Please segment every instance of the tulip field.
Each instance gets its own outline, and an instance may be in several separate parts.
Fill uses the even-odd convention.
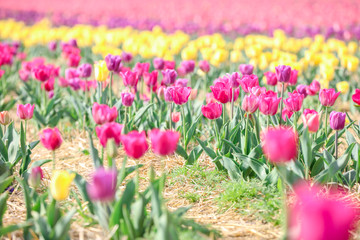
[[[157,239],[161,240],[214,239],[254,239],[331,240],[360,239],[360,19],[360,2],[352,0],[287,1],[283,0],[263,1],[205,1],[122,0],[118,3],[78,0],[70,4],[62,1],[20,0],[15,5],[9,1],[0,2],[0,239],[39,239],[43,240],[90,239]]]

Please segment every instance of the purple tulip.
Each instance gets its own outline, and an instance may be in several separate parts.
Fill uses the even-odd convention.
[[[345,126],[346,113],[332,111],[330,114],[330,127],[334,130],[342,130]]]
[[[122,92],[121,94],[122,104],[127,107],[129,107],[133,104],[134,100],[134,96],[135,98],[134,94],[133,94],[129,92]]]
[[[155,69],[158,70],[163,70],[164,68],[165,63],[163,59],[161,58],[154,58],[153,63]]]
[[[87,78],[91,76],[92,70],[92,65],[87,63],[80,65],[77,69],[77,71],[80,77],[85,78]]]
[[[108,202],[114,200],[116,191],[117,179],[117,173],[115,169],[112,169],[106,170],[103,168],[98,168],[92,177],[92,182],[88,184],[87,185],[87,192],[91,200],[95,201]]]
[[[174,83],[177,76],[177,72],[175,70],[169,69],[167,69],[162,71],[163,78],[162,83],[166,85],[170,85]]]
[[[239,66],[239,70],[242,74],[243,75],[251,75],[253,73],[253,69],[254,69],[253,65],[249,64],[240,64]]]
[[[276,76],[278,81],[281,82],[285,83],[289,82],[291,75],[291,67],[289,66],[284,65],[280,65],[275,68],[276,72]]]
[[[109,54],[105,57],[105,61],[108,69],[110,71],[118,72],[120,67],[121,59],[121,57],[117,55],[113,55]]]

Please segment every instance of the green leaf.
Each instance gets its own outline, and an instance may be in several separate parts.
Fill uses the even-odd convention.
[[[130,217],[130,215],[126,206],[127,205],[122,205],[122,211],[124,218],[125,225],[127,230],[128,236],[130,240],[134,240],[135,238],[135,231],[132,223]]]
[[[204,142],[202,141],[198,138],[196,138],[197,141],[205,152],[211,159],[215,160],[217,156],[217,155],[213,150],[206,146],[207,144],[204,140]]]
[[[76,177],[75,177],[74,181],[80,193],[80,194],[84,200],[88,202],[88,206],[89,210],[93,215],[94,213],[94,206],[92,202],[87,193],[87,188],[86,190],[87,183],[85,179],[80,175],[76,173]]]
[[[144,106],[138,110],[134,118],[134,122],[136,125],[140,123],[137,122],[140,121],[143,116],[147,110],[151,107],[152,107],[153,103],[149,104],[145,106]]]
[[[197,160],[199,158],[203,151],[202,147],[199,145],[197,146],[190,152],[189,157],[186,163],[186,165],[193,165]]]
[[[50,159],[45,159],[43,160],[38,160],[33,162],[31,166],[31,168],[36,167],[40,166],[38,167],[40,167],[47,163],[52,162],[52,160]]]
[[[304,159],[305,166],[309,169],[313,161],[311,143],[312,141],[309,134],[308,128],[306,128],[303,132],[302,136],[300,138],[300,144],[302,152]]]
[[[222,157],[222,164],[227,171],[228,171],[229,175],[232,180],[237,181],[241,179],[242,174],[239,167],[238,166],[232,159],[226,157]]]
[[[2,222],[4,214],[5,214],[7,207],[7,203],[6,203],[8,199],[9,196],[7,192],[5,192],[0,195],[0,227],[2,226],[3,222]]]
[[[70,228],[70,223],[72,219],[74,214],[76,213],[76,209],[71,209],[71,210],[67,212],[64,216],[59,219],[54,228],[55,238],[56,239],[65,239],[65,238],[68,234],[68,232]]]
[[[185,142],[185,146],[189,146],[188,145],[192,138],[194,134],[198,124],[198,122],[200,118],[200,116],[198,116],[194,122],[192,124],[188,130],[186,134]]]
[[[176,151],[176,153],[182,157],[186,160],[188,159],[188,156],[185,150],[182,146],[178,144]]]
[[[96,168],[98,168],[102,166],[103,164],[100,158],[99,157],[98,151],[94,146],[92,136],[90,132],[89,133],[89,140],[90,150],[90,154],[93,160],[94,166]]]
[[[146,203],[144,198],[141,193],[139,196],[136,202],[132,204],[131,208],[133,223],[133,227],[135,231],[135,236],[138,237],[142,236],[144,229],[143,227],[145,219],[146,213]]]
[[[9,176],[11,177],[6,178],[3,180],[1,180],[0,185],[0,193],[3,193],[4,192],[6,188],[10,186],[14,179],[14,176]]]

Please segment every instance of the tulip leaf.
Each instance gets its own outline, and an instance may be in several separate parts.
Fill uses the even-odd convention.
[[[231,179],[235,181],[237,181],[241,179],[242,174],[240,170],[240,168],[237,163],[234,162],[234,160],[226,157],[222,157],[222,161],[221,159],[220,161],[224,167],[228,172]]]
[[[7,192],[3,192],[5,193],[0,194],[0,227],[2,226],[3,222],[2,223],[3,217],[7,208],[7,204],[6,203],[9,196]]]
[[[199,145],[200,146],[196,146],[190,153],[188,158],[186,162],[186,165],[193,165],[198,159],[202,153],[203,151],[202,147]]]
[[[307,127],[300,138],[300,145],[302,153],[304,160],[305,165],[309,170],[312,163],[313,159],[312,155],[311,140],[308,129]]]
[[[2,193],[10,186],[14,179],[14,176],[12,176],[2,179],[0,179],[0,193]]]
[[[0,160],[2,160],[3,162],[7,162],[9,161],[8,158],[8,153],[7,148],[2,140],[0,138],[0,155],[1,153]]]
[[[182,157],[183,157],[186,161],[189,157],[185,150],[182,146],[178,144],[176,151],[176,153]]]
[[[91,200],[88,195],[86,187],[87,186],[87,182],[86,181],[81,175],[77,174],[74,180],[74,181],[80,193],[80,194],[84,200],[88,202],[88,206],[89,210],[93,215],[94,213],[94,206]]]
[[[188,145],[192,138],[194,134],[200,118],[200,116],[198,116],[194,122],[192,124],[188,130],[186,134],[185,142],[185,146],[189,146]]]
[[[144,198],[141,193],[139,196],[136,202],[132,204],[131,209],[133,221],[133,226],[135,231],[136,237],[138,237],[142,236],[144,230],[143,227],[145,219],[147,213],[146,208],[146,203]]]
[[[135,236],[136,238],[134,227],[132,223],[130,218],[130,214],[126,205],[122,205],[122,211],[126,228],[127,230],[128,236],[130,240],[135,240]]]
[[[215,160],[217,156],[217,155],[213,150],[206,146],[207,144],[207,143],[205,140],[204,142],[202,141],[198,138],[196,138],[197,141],[208,156],[213,160]]]
[[[144,106],[138,110],[137,111],[136,113],[133,121],[135,125],[136,125],[140,124],[138,123],[141,119],[147,110],[155,104],[151,103],[149,104]]]
[[[89,133],[89,140],[90,150],[90,154],[93,160],[94,166],[96,168],[98,168],[102,166],[103,165],[102,161],[99,157],[98,151],[94,146],[92,136],[90,132]]]
[[[223,139],[223,141],[224,143],[229,145],[235,152],[236,153],[242,153],[242,151],[239,147],[235,146],[233,142],[226,139]]]
[[[47,163],[51,162],[53,160],[49,159],[45,159],[43,160],[38,160],[33,162],[31,166],[31,168],[36,167],[40,166],[38,167],[40,167]]]
[[[70,223],[72,219],[74,214],[76,213],[76,209],[72,209],[69,211],[63,216],[58,220],[54,228],[55,238],[53,239],[65,239],[65,238],[68,234],[68,232],[70,228]]]

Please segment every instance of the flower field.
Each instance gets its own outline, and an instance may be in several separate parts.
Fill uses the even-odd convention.
[[[70,5],[59,1],[20,1],[15,5],[6,0],[0,4],[0,239],[296,239],[315,240],[359,239],[360,123],[360,23],[358,19],[360,4],[356,1],[282,1],[199,1],[195,7],[193,1],[121,1],[116,5],[79,0]],[[258,9],[259,14],[253,15],[253,9]]]

